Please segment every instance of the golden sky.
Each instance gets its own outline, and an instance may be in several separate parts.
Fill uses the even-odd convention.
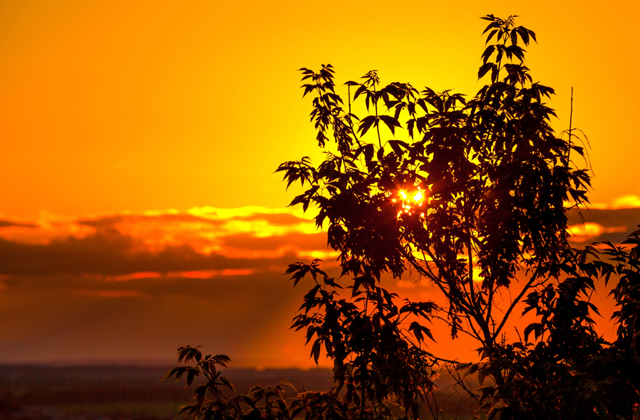
[[[557,90],[551,105],[558,111],[557,131],[568,128],[570,89],[574,88],[573,126],[584,130],[591,143],[590,159],[596,176],[590,196],[595,208],[593,223],[574,228],[578,241],[623,234],[639,222],[640,184],[636,181],[640,141],[635,121],[640,114],[639,47],[634,1],[461,1],[453,3],[429,1],[207,1],[25,0],[0,3],[0,168],[0,276],[0,361],[170,358],[179,345],[207,343],[211,352],[225,352],[249,365],[308,365],[307,352],[300,353],[302,337],[286,331],[302,295],[280,276],[290,261],[326,255],[323,237],[301,213],[283,209],[292,198],[274,171],[280,162],[317,155],[308,99],[302,99],[298,68],[333,64],[339,82],[355,79],[376,68],[384,82],[398,81],[473,94],[480,86],[476,79],[483,45],[481,15],[520,15],[519,23],[537,32],[539,44],[530,46],[527,62],[535,79]]]

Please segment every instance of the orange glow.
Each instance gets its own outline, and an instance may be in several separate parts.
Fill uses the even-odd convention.
[[[329,250],[323,250],[301,251],[297,252],[299,256],[310,259],[331,260],[336,258],[340,255],[339,251]]]
[[[108,280],[116,282],[122,282],[143,279],[158,279],[162,277],[161,273],[155,272],[137,272],[133,273],[124,275],[108,276]]]
[[[249,269],[224,269],[226,270],[222,270],[221,274],[224,276],[244,276],[249,275],[253,273],[253,270]]]
[[[167,277],[191,278],[192,279],[207,279],[215,277],[217,271],[213,270],[203,270],[199,271],[174,272],[167,273]]]
[[[515,3],[502,0],[488,5],[466,0],[457,7],[412,0],[403,6],[411,16],[429,16],[423,25],[402,27],[391,36],[371,35],[372,28],[383,28],[398,6],[382,2],[368,9],[360,2],[330,2],[321,11],[300,2],[215,2],[195,0],[187,5],[163,0],[152,2],[41,2],[26,0],[0,4],[3,31],[0,37],[0,78],[5,81],[0,98],[0,131],[5,142],[0,171],[4,199],[1,211],[20,217],[34,217],[42,208],[68,215],[129,209],[137,212],[155,208],[185,209],[195,206],[239,207],[247,205],[282,206],[291,199],[277,176],[268,176],[281,161],[314,154],[314,130],[307,120],[310,104],[299,99],[298,76],[292,69],[331,62],[336,66],[338,83],[356,79],[370,69],[377,68],[383,81],[398,81],[473,94],[481,85],[474,78],[483,46],[481,16],[518,14],[520,23],[537,31],[539,43],[528,48],[528,61],[536,80],[553,87],[557,93],[552,104],[558,111],[557,131],[568,128],[570,87],[575,86],[574,125],[588,134],[593,149],[589,155],[598,174],[590,201],[608,203],[625,194],[640,197],[640,186],[624,181],[634,179],[640,143],[632,125],[614,123],[633,120],[638,108],[632,98],[640,97],[640,87],[634,71],[639,58],[633,53],[640,37],[634,30],[634,13],[623,14],[594,0],[583,1],[578,20],[569,2]],[[330,31],[331,38],[310,48],[307,42],[319,29]],[[268,69],[269,83],[252,84],[257,69]],[[345,40],[361,46],[357,55],[347,47],[334,48]],[[253,108],[250,125],[242,111],[250,99]],[[457,31],[445,40],[438,36],[456,23]],[[608,51],[609,62],[591,51]],[[603,103],[619,103],[616,109],[601,108]],[[610,37],[593,36],[595,27]],[[311,10],[315,18],[311,25],[307,19]]]
[[[245,276],[253,274],[257,271],[256,270],[250,269],[225,269],[221,270],[209,270],[187,271],[168,272],[162,277],[171,278],[177,278],[200,279],[212,279],[216,277],[223,276]]]

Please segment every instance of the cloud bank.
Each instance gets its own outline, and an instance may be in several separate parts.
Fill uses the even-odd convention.
[[[335,253],[326,249],[326,235],[316,230],[314,221],[296,210],[259,208],[221,209],[206,207],[181,212],[173,210],[115,214],[76,218],[67,218],[46,214],[32,222],[17,222],[7,217],[0,220],[0,316],[0,360],[12,362],[48,362],[96,360],[171,359],[178,346],[203,344],[213,352],[228,352],[239,364],[270,366],[309,365],[308,355],[299,338],[287,328],[300,303],[303,289],[292,290],[292,284],[283,273],[289,263],[320,257],[335,265]]]
[[[326,234],[316,230],[314,221],[295,210],[259,208],[221,209],[206,207],[180,212],[174,210],[68,218],[46,215],[35,221],[15,221],[9,217],[0,218],[0,356],[4,362],[74,362],[92,360],[113,361],[170,359],[179,346],[203,344],[205,351],[229,354],[238,364],[256,366],[312,366],[302,334],[287,330],[308,286],[303,282],[296,289],[283,273],[289,263],[320,257],[325,260],[325,268],[336,267],[336,253],[326,249]],[[640,208],[597,209],[568,213],[573,243],[577,246],[594,241],[608,240],[619,243],[640,223]],[[432,292],[428,285],[404,279],[393,287],[418,298],[432,299]]]
[[[270,270],[276,267],[286,267],[285,262],[319,256],[331,257],[335,254],[326,249],[326,234],[316,231],[313,221],[290,210],[275,210],[256,208],[234,210],[209,208],[198,208],[181,213],[174,211],[111,215],[65,220],[47,220],[29,224],[0,220],[0,274],[41,276],[64,274],[91,274],[107,276],[122,276],[137,273],[158,273],[162,275],[184,272],[223,273],[227,270]]]

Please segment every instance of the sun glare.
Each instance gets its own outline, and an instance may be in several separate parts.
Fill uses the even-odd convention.
[[[423,206],[425,198],[425,195],[422,189],[418,186],[415,190],[403,190],[405,189],[398,190],[397,194],[398,198],[393,198],[392,201],[394,203],[399,203],[399,208],[397,214],[398,218],[403,214],[411,215],[412,214]],[[425,214],[421,212],[420,215],[422,216]]]

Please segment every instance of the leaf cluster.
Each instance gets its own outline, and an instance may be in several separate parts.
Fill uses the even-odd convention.
[[[393,407],[410,412],[413,419],[419,417],[419,403],[425,400],[434,386],[432,381],[434,360],[420,347],[426,336],[433,340],[430,329],[418,322],[418,318],[428,321],[436,306],[430,302],[411,302],[407,300],[401,306],[396,303],[398,295],[378,286],[372,276],[357,276],[351,285],[343,287],[336,280],[317,268],[319,261],[315,259],[311,265],[301,263],[291,264],[287,271],[296,284],[306,275],[310,275],[315,284],[306,295],[292,326],[296,330],[306,330],[306,342],[311,344],[311,356],[317,363],[322,349],[333,361],[336,392],[344,392],[343,400],[347,405],[357,407],[362,415],[377,416],[389,407]]]
[[[190,387],[194,382],[194,378],[204,378],[194,389],[194,403],[180,407],[180,414],[185,414],[194,420],[205,419],[220,420],[224,419],[253,420],[290,420],[294,417],[288,402],[284,398],[285,387],[295,389],[291,384],[284,382],[272,387],[253,386],[246,395],[237,393],[235,388],[228,378],[222,375],[220,367],[226,367],[230,360],[227,355],[209,355],[203,356],[198,347],[185,346],[178,349],[178,363],[185,363],[168,371],[163,379],[174,377],[176,382],[185,377],[186,387]]]
[[[487,413],[487,418],[550,419],[635,419],[635,408],[640,402],[640,364],[636,353],[637,320],[640,315],[637,292],[640,282],[638,252],[640,230],[631,233],[625,243],[632,246],[621,247],[610,243],[590,245],[581,250],[569,250],[565,258],[564,271],[568,276],[556,284],[548,284],[542,289],[531,292],[526,299],[524,313],[534,310],[539,319],[525,328],[523,341],[509,344],[501,343],[491,348],[484,347],[481,363],[464,365],[466,375],[476,373],[481,383],[486,376],[495,380],[478,390],[480,405]],[[589,300],[595,291],[594,278],[604,278],[606,283],[614,278],[617,282],[611,293],[619,309],[611,316],[618,327],[616,342],[608,343],[595,332],[592,314],[599,315],[597,307]],[[527,339],[532,332],[535,339],[532,343]]]

